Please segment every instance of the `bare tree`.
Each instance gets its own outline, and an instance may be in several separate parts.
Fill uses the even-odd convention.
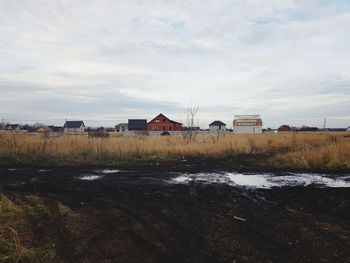
[[[184,138],[187,139],[192,140],[197,136],[198,132],[198,131],[197,127],[199,126],[199,122],[197,118],[197,114],[199,109],[199,105],[195,106],[190,105],[186,110],[186,124],[187,128],[185,132],[184,133]]]

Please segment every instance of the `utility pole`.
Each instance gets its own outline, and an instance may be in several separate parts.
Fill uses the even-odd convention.
[[[327,120],[328,119],[324,118],[324,130],[326,130],[326,124]]]
[[[1,129],[4,130],[5,126],[5,121],[3,117],[2,120],[2,125]]]

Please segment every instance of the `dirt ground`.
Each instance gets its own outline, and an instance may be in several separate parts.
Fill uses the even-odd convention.
[[[27,227],[17,232],[23,244],[29,247],[39,247],[52,252],[46,262],[350,262],[350,190],[346,188],[293,187],[269,189],[249,189],[242,187],[234,187],[223,184],[203,184],[198,183],[176,184],[165,181],[174,175],[168,171],[186,171],[186,165],[173,167],[140,167],[134,170],[127,170],[117,176],[106,174],[103,179],[91,180],[79,180],[78,176],[89,175],[91,171],[87,169],[56,169],[49,171],[39,171],[35,169],[8,170],[4,168],[0,169],[0,192],[20,207],[31,207],[31,213],[26,214]]]

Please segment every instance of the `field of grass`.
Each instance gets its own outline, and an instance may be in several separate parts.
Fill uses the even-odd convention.
[[[45,136],[40,134],[1,132],[0,137],[0,165],[41,165],[45,166],[82,165],[125,165],[146,164],[152,162],[165,162],[193,158],[212,158],[218,160],[238,156],[260,156],[259,160],[251,165],[283,169],[326,169],[333,170],[350,168],[350,133],[288,133],[253,135],[235,135],[215,136],[201,135],[190,141],[181,137],[123,136],[112,135],[108,138],[90,138],[86,135]]]

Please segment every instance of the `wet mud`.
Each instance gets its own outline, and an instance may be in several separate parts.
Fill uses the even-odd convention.
[[[35,217],[29,225],[34,234],[33,241],[37,246],[52,245],[56,253],[51,262],[350,262],[350,188],[342,187],[322,187],[316,184],[263,188],[249,187],[211,181],[190,180],[185,183],[174,180],[187,170],[174,167],[153,169],[145,167],[133,170],[93,169],[71,169],[67,168],[46,170],[28,168],[14,169],[0,168],[0,192],[10,197],[26,200],[27,195],[36,195],[43,199],[49,211],[45,215]],[[186,174],[196,172],[192,170]],[[66,207],[63,213],[62,206]]]

